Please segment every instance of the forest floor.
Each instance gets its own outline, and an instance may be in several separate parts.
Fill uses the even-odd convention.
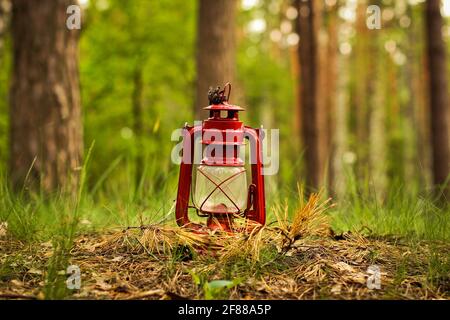
[[[448,269],[449,245],[437,242],[418,242],[413,246],[402,243],[401,239],[384,239],[370,238],[355,234],[322,238],[300,239],[289,245],[288,250],[267,247],[262,243],[259,249],[254,247],[256,239],[242,238],[235,241],[240,244],[231,249],[221,248],[200,249],[194,253],[184,245],[182,250],[163,248],[161,243],[151,243],[156,237],[160,240],[175,235],[174,230],[150,226],[142,229],[99,235],[83,235],[77,239],[69,255],[70,264],[79,266],[81,273],[81,286],[79,290],[65,290],[64,298],[73,299],[202,299],[206,298],[245,299],[450,299],[450,282]],[[41,299],[48,298],[46,291],[47,271],[48,264],[54,252],[50,243],[27,245],[2,239],[0,243],[0,259],[2,267],[0,274],[0,299]],[[380,289],[368,289],[369,267],[376,265],[380,271]],[[57,270],[61,285],[65,285],[67,277],[64,270]],[[171,254],[164,253],[164,250],[173,250]],[[256,261],[254,254],[260,255]],[[152,253],[149,248],[154,245]],[[157,245],[162,252],[158,253]]]
[[[231,234],[218,232],[206,234],[193,233],[183,228],[160,224],[155,224],[101,232],[79,234],[67,245],[54,239],[49,242],[20,242],[9,235],[5,224],[0,231],[0,299],[450,299],[450,244],[446,241],[429,241],[390,236],[376,236],[366,232],[335,234],[330,228],[324,212],[329,205],[314,197],[298,211],[291,223],[282,213],[277,216],[277,224],[262,227],[245,225],[241,231]],[[71,290],[67,288],[68,273],[66,269],[69,264],[78,266],[81,273],[80,289]],[[379,288],[374,280],[379,276]]]

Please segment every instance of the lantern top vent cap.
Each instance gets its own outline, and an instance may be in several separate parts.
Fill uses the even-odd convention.
[[[203,109],[206,110],[217,110],[234,111],[244,111],[245,109],[239,106],[229,104],[225,102],[224,103],[218,104],[213,104],[208,106]]]
[[[206,110],[221,110],[240,111],[244,110],[241,106],[232,105],[228,103],[231,92],[231,84],[227,83],[222,90],[218,85],[215,89],[210,87],[208,92],[209,106],[204,108]],[[226,94],[227,89],[228,89],[228,93]]]

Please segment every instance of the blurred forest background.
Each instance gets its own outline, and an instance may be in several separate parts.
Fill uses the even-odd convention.
[[[280,173],[266,179],[269,204],[296,197],[298,183],[305,184],[309,191],[323,187],[340,203],[342,211],[363,211],[361,220],[368,219],[367,211],[377,211],[380,204],[401,203],[410,211],[422,214],[424,199],[431,199],[426,211],[433,211],[436,196],[445,200],[438,205],[441,209],[448,203],[449,145],[449,62],[445,55],[450,45],[450,0],[337,0],[315,1],[287,0],[168,0],[160,1],[82,0],[81,30],[68,30],[66,8],[76,1],[54,0],[38,1],[0,0],[0,173],[15,186],[30,188],[36,182],[43,189],[57,194],[81,169],[83,156],[95,140],[89,160],[86,189],[94,203],[108,214],[111,203],[139,204],[144,212],[169,212],[175,198],[179,167],[171,162],[170,154],[175,143],[170,140],[172,131],[207,115],[199,110],[207,105],[207,87],[233,83],[231,102],[244,107],[243,120],[249,126],[280,129]],[[367,8],[372,4],[380,7],[381,29],[370,29],[367,24],[375,13]],[[344,203],[350,197],[353,209],[345,209]],[[369,218],[375,221],[380,217],[375,214]]]

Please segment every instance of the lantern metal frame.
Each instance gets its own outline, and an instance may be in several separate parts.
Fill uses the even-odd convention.
[[[178,225],[199,231],[205,228],[204,224],[195,223],[190,220],[188,211],[192,208],[196,210],[199,216],[208,217],[206,226],[210,229],[218,229],[230,232],[234,230],[233,225],[233,219],[239,216],[264,225],[266,216],[262,152],[262,134],[261,129],[257,129],[246,126],[239,119],[238,111],[245,111],[241,107],[229,104],[228,101],[232,86],[228,83],[221,92],[217,89],[214,96],[209,95],[210,105],[204,109],[209,111],[209,118],[203,121],[201,125],[191,126],[185,124],[183,139],[183,154],[180,168],[176,207],[176,220]],[[216,148],[228,148],[222,157],[206,156],[202,159],[201,164],[207,166],[231,166],[244,168],[239,174],[246,173],[243,162],[239,155],[239,148],[244,145],[244,140],[248,139],[250,146],[251,181],[248,185],[247,196],[247,203],[245,208],[239,208],[220,187],[225,181],[217,183],[205,175],[215,187],[199,207],[190,205],[190,200],[194,204],[192,185],[193,181],[192,177],[194,165],[194,137],[200,134],[202,138],[201,143],[205,146],[212,146]],[[201,209],[206,201],[218,188],[236,207],[238,213],[222,212],[208,212]],[[227,140],[228,132],[233,132],[233,140]],[[184,151],[190,151],[189,160],[184,157]],[[227,113],[226,117],[220,117],[223,112]],[[209,138],[213,132],[215,139]],[[227,179],[236,177],[233,175]],[[232,149],[233,153],[227,152]],[[228,94],[225,93],[228,88]]]

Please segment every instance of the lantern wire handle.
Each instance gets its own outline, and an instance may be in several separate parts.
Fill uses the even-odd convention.
[[[222,92],[224,98],[224,101],[228,102],[231,94],[231,82],[230,84],[229,82],[224,85],[224,90],[223,88]],[[225,95],[226,89],[228,86],[228,93],[229,94]]]

